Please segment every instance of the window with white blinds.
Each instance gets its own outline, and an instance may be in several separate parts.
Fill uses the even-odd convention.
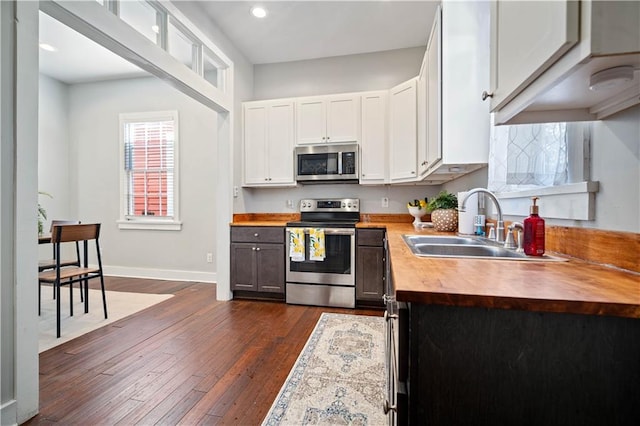
[[[120,118],[122,159],[121,166],[121,228],[139,228],[139,224],[148,229],[149,225],[161,228],[171,225],[169,229],[175,229],[174,225],[179,222],[177,211],[177,177],[178,116],[176,111],[161,112],[121,114]]]

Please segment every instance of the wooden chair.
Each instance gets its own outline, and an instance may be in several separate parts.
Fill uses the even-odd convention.
[[[55,246],[52,244],[52,259],[40,260],[38,264],[38,271],[41,272],[47,270],[56,268],[56,259]],[[80,266],[81,263],[80,258],[80,253],[79,244],[77,241],[75,245],[76,251],[76,255],[75,259],[67,259],[61,260],[60,265],[63,266]],[[51,220],[50,233],[53,233],[53,227],[59,225],[76,224],[80,224],[80,221],[64,220]],[[38,314],[41,315],[41,283],[39,283],[39,309]],[[80,285],[80,290],[81,301],[83,301],[83,295],[82,288]],[[55,287],[52,285],[53,296],[55,299]]]
[[[54,245],[56,264],[55,269],[39,272],[39,282],[53,284],[56,297],[56,327],[57,337],[60,337],[61,324],[60,317],[61,294],[60,289],[62,285],[77,283],[84,283],[84,312],[88,313],[89,305],[88,280],[96,278],[100,279],[105,320],[108,316],[107,311],[106,297],[99,242],[100,224],[69,224],[53,226],[51,240]],[[61,255],[61,248],[64,243],[78,243],[83,241],[83,253],[82,266],[62,266]],[[89,267],[88,248],[90,240],[95,240],[95,249],[98,265]],[[73,316],[73,295],[70,291],[70,315]]]

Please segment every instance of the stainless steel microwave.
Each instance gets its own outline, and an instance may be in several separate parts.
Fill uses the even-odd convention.
[[[335,145],[323,145],[301,146],[295,148],[296,174],[296,181],[303,183],[331,183],[335,182],[348,183],[357,183],[359,178],[358,173],[359,167],[358,144],[337,144]]]

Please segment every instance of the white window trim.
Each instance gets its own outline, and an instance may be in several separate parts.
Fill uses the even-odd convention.
[[[595,195],[599,188],[599,182],[585,181],[571,184],[512,192],[499,193],[495,195],[500,201],[503,215],[518,216],[527,216],[531,202],[531,197],[539,197],[540,215],[544,218],[578,220],[595,220]]]
[[[120,216],[117,222],[119,229],[128,230],[134,229],[180,231],[183,223],[180,219],[179,174],[179,153],[180,141],[178,111],[162,111],[135,113],[125,113],[119,114],[119,159],[120,178],[119,187],[120,209]],[[124,145],[125,141],[124,128],[124,124],[129,122],[144,121],[154,121],[156,120],[174,120],[174,126],[175,137],[174,146],[174,204],[173,208],[174,214],[173,218],[163,218],[143,216],[137,216],[133,217],[125,215],[126,206],[125,193],[124,189],[127,181],[124,165],[125,160],[124,153]]]

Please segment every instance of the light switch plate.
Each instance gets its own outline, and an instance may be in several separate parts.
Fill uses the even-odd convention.
[[[381,202],[381,206],[384,208],[388,208],[389,206],[389,198],[387,197],[382,197]]]

